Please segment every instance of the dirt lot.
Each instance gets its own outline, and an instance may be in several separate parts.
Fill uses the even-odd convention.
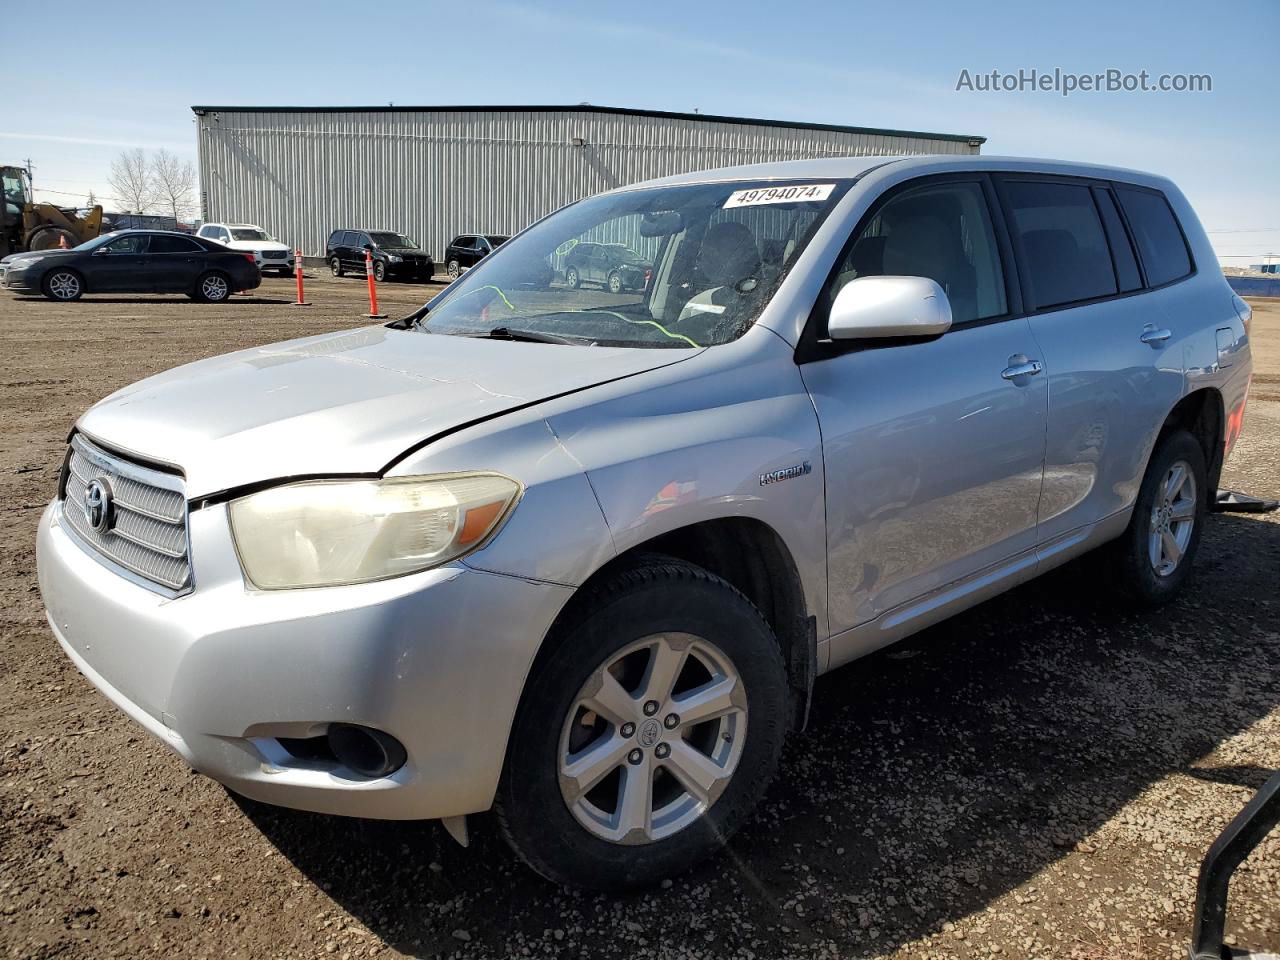
[[[1164,612],[1136,615],[1098,603],[1086,560],[821,681],[810,729],[792,740],[781,776],[757,820],[716,860],[654,892],[623,898],[581,895],[551,887],[520,866],[481,819],[471,850],[458,849],[435,824],[393,824],[312,816],[240,801],[157,746],[86,683],[57,648],[44,622],[33,566],[37,514],[51,495],[67,431],[80,410],[117,386],[198,356],[363,323],[362,284],[324,279],[309,283],[309,309],[290,309],[291,284],[270,279],[258,293],[215,308],[164,298],[97,298],[69,306],[0,297],[1,397],[0,450],[0,956],[43,958],[517,956],[702,957],[1073,957],[1114,960],[1183,956],[1199,859],[1211,840],[1280,761],[1280,519],[1227,515],[1209,522],[1191,590]],[[1257,494],[1280,497],[1280,306],[1255,304],[1258,366],[1245,432],[1224,482]],[[1238,945],[1280,949],[1280,835],[1274,835],[1236,874],[1230,928]],[[422,300],[429,288],[385,285],[381,296],[392,315]]]

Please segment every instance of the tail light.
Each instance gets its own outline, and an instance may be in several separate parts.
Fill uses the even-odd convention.
[[[244,253],[243,256],[252,264],[256,265],[256,260],[255,256],[251,253]]]

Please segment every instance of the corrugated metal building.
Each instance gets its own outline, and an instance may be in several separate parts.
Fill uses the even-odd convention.
[[[586,195],[649,178],[739,163],[836,155],[977,154],[985,137],[916,132],[578,105],[541,107],[192,107],[197,119],[202,217],[207,221],[255,223],[311,256],[322,256],[329,231],[340,228],[375,228],[405,232],[438,258],[451,237],[461,233],[512,234],[549,212]]]

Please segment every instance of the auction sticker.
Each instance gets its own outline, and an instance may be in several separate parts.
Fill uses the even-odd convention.
[[[736,191],[730,195],[723,205],[724,209],[771,204],[802,202],[824,202],[834,190],[835,184],[814,184],[792,185],[758,188]]]

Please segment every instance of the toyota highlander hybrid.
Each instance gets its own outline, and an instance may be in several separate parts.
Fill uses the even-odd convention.
[[[1141,604],[1168,602],[1186,582],[1222,465],[1240,430],[1250,375],[1249,308],[1228,289],[1202,227],[1179,189],[1158,175],[1072,163],[966,156],[813,160],[739,167],[652,181],[581,200],[523,231],[406,319],[206,359],[128,386],[91,407],[73,428],[57,494],[38,527],[39,580],[51,627],[68,656],[108,698],[194,767],[250,798],[307,810],[376,818],[437,818],[465,841],[468,815],[492,809],[503,834],[531,868],[554,880],[602,889],[644,885],[704,858],[748,818],[777,768],[785,734],[804,725],[815,678],[1095,548],[1108,586]],[[619,242],[652,267],[645,285],[581,286],[563,280],[574,247]]]

